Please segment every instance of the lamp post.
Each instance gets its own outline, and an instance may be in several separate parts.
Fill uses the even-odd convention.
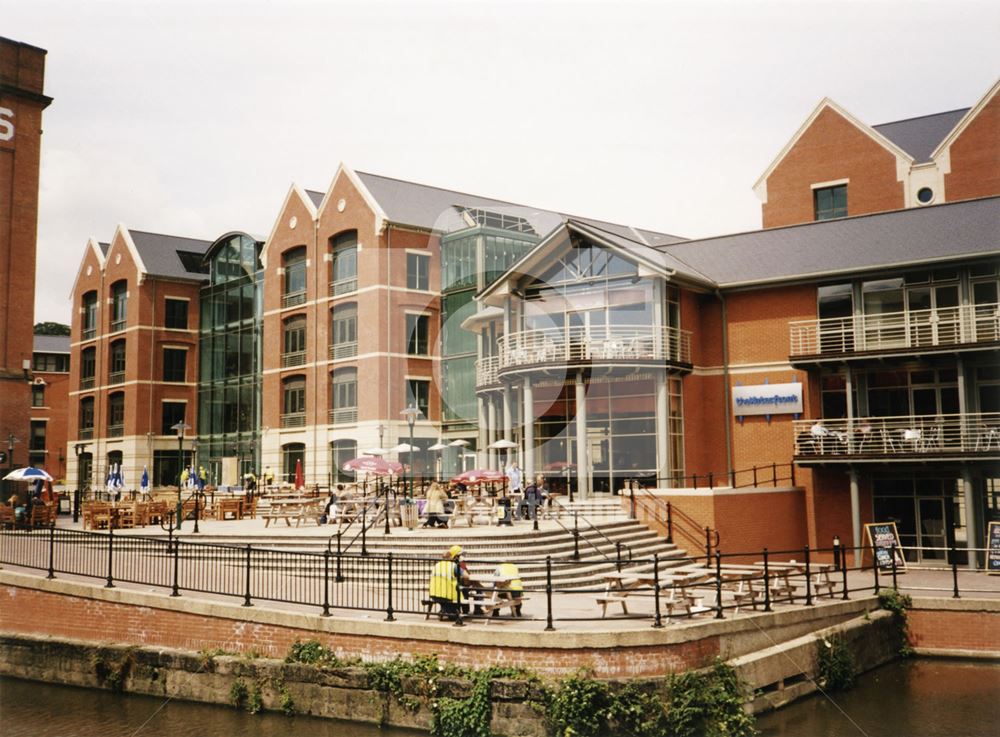
[[[408,496],[409,502],[412,502],[413,495],[414,467],[413,460],[414,456],[413,447],[413,440],[414,426],[417,418],[421,413],[419,409],[412,404],[405,408],[401,413],[405,418],[409,428],[409,440],[410,450],[409,455],[410,467]]]
[[[199,485],[194,495],[195,503],[194,513],[195,515],[193,532],[198,535],[199,531],[200,503],[201,490],[201,486],[204,482],[201,478],[200,471],[197,460],[198,439],[194,439],[192,443],[193,463],[193,467],[198,475],[199,481]]]
[[[83,490],[83,478],[81,458],[87,444],[85,443],[78,443],[74,445],[74,449],[77,461],[78,473],[78,483],[77,488],[74,493],[73,502],[73,524],[77,523],[79,519],[81,501],[81,497]]]
[[[178,443],[178,491],[176,509],[176,529],[180,530],[183,517],[182,512],[182,489],[183,465],[183,448],[184,432],[191,427],[182,420],[170,427],[177,433]]]

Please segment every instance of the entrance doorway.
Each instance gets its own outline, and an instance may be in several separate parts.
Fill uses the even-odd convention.
[[[873,512],[875,522],[892,521],[896,523],[904,556],[909,563],[919,564],[950,563],[949,548],[957,544],[964,549],[965,533],[964,498],[960,491],[958,479],[952,478],[937,479],[917,478],[889,479],[874,479]],[[956,563],[963,563],[966,553],[956,551]]]

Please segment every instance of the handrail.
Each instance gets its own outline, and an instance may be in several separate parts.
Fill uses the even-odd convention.
[[[578,542],[581,537],[579,533],[579,522],[581,517],[589,529],[597,533],[604,541],[613,546],[619,554],[617,558],[613,560],[609,557],[587,537],[581,538],[599,555],[605,559],[608,563],[615,563],[620,569],[620,550],[623,548],[628,551],[628,560],[631,561],[633,557],[632,547],[625,543],[618,541],[613,541],[598,528],[586,517],[582,515],[577,511],[574,511],[574,528],[571,530],[566,527],[558,517],[552,519],[565,531],[573,534],[575,543],[576,543],[574,557],[578,559]]]
[[[538,329],[513,332],[498,338],[499,370],[534,364],[613,360],[648,360],[690,363],[691,332],[672,327],[660,326],[625,326],[611,325],[592,328],[579,327]]]
[[[718,529],[703,525],[684,511],[676,507],[668,500],[664,500],[652,494],[649,490],[639,487],[638,492],[643,496],[635,497],[635,489],[631,490],[633,501],[642,504],[644,509],[649,510],[651,504],[654,512],[653,519],[659,522],[663,522],[662,510],[666,510],[667,542],[674,543],[674,537],[678,533],[688,541],[700,547],[704,546],[707,557],[710,557],[712,548],[718,549],[721,542],[721,534]]]
[[[728,488],[758,488],[762,486],[776,487],[779,482],[787,482],[795,486],[795,463],[775,463],[719,472],[710,471],[706,473],[680,476],[655,477],[652,488],[689,488],[693,489],[706,488],[712,489],[728,484]],[[652,486],[648,483],[644,483],[641,477],[627,480],[630,486],[638,486],[647,489]],[[788,475],[778,475],[786,470]]]

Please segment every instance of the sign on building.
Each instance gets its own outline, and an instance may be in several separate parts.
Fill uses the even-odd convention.
[[[733,413],[737,416],[760,415],[789,414],[799,414],[803,412],[802,383],[787,383],[785,384],[769,384],[746,386],[737,386],[732,388],[733,404]]]

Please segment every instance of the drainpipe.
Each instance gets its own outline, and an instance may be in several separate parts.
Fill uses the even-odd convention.
[[[316,400],[318,395],[320,368],[319,326],[321,319],[329,320],[325,315],[321,318],[320,302],[321,288],[323,281],[320,277],[326,272],[325,248],[321,254],[319,244],[319,213],[314,219],[314,250],[316,265],[314,272],[315,295],[313,303],[313,323],[314,355],[313,362],[314,408],[318,408],[321,413],[326,413],[326,409],[330,406],[328,397],[325,407],[318,407]],[[318,484],[322,476],[318,474],[319,460],[321,456],[325,458],[325,463],[329,463],[328,443],[321,454],[318,444],[318,431],[319,421],[314,410],[312,417],[313,425],[313,461],[311,465],[314,484]],[[238,469],[238,482],[242,485],[242,469]],[[326,313],[329,313],[329,302],[325,302]],[[321,415],[319,417],[326,421],[324,427],[329,420]],[[328,374],[328,368],[322,370],[323,374]]]
[[[387,264],[386,287],[386,312],[385,319],[387,343],[386,348],[387,359],[386,364],[386,372],[385,413],[391,431],[392,425],[392,414],[390,410],[392,391],[392,369],[394,362],[392,355],[391,330],[393,322],[391,298],[392,294],[391,271],[392,256],[391,243],[392,226],[387,224],[386,229],[387,238],[386,257]]]
[[[727,306],[725,298],[717,287],[714,292],[721,305],[721,325],[723,358],[723,373],[724,379],[723,400],[725,411],[725,439],[727,474],[731,474],[733,467],[732,438],[732,412],[730,396],[730,375],[728,341],[728,325]]]

